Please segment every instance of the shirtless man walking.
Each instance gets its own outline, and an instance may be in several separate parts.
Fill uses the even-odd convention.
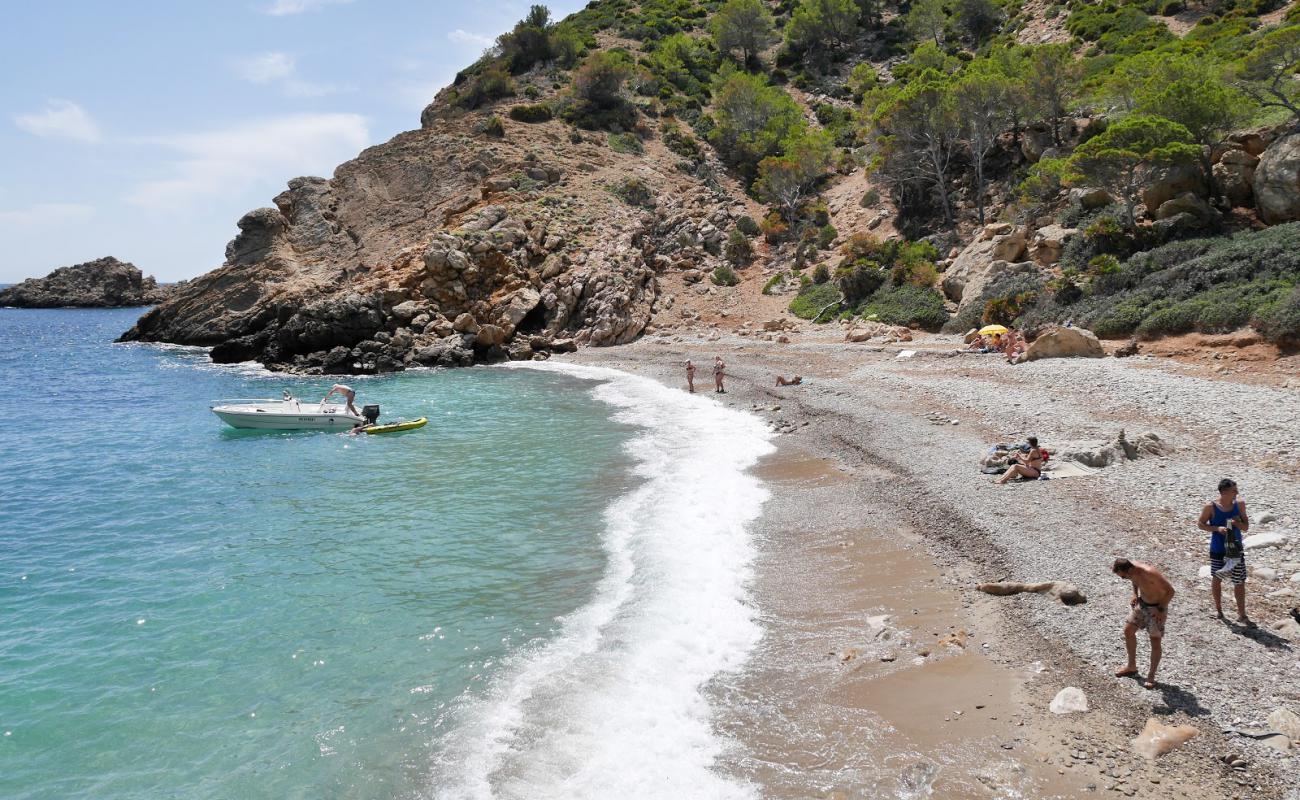
[[[1115,673],[1118,678],[1135,675],[1139,673],[1136,663],[1136,634],[1139,629],[1145,629],[1150,637],[1151,647],[1151,666],[1143,686],[1149,690],[1156,687],[1155,677],[1162,653],[1162,642],[1169,604],[1176,592],[1171,584],[1153,565],[1118,557],[1113,563],[1112,570],[1117,576],[1132,581],[1134,594],[1130,602],[1132,611],[1126,620],[1124,633],[1128,664]]]

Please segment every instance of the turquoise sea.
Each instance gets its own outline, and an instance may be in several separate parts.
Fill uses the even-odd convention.
[[[760,635],[744,586],[753,552],[747,529],[766,495],[744,470],[771,447],[759,422],[640,378],[600,370],[481,368],[350,379],[362,402],[381,404],[384,420],[428,415],[428,428],[400,436],[240,432],[224,427],[207,406],[223,397],[321,396],[332,382],[210,364],[202,350],[111,343],[140,310],[0,310],[0,377],[10,408],[0,439],[0,797],[16,799],[559,797],[747,797],[754,790],[713,769],[728,741],[715,733],[702,687],[719,674],[740,668]]]

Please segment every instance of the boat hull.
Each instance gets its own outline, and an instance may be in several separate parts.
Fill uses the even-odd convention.
[[[237,407],[226,407],[218,406],[212,408],[213,413],[229,426],[239,429],[268,430],[324,430],[347,431],[361,422],[361,418],[342,409],[318,411],[314,409],[286,410],[245,406]]]

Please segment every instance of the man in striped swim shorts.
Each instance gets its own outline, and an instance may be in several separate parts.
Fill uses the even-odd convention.
[[[1248,628],[1257,628],[1256,624],[1246,615],[1245,584],[1247,577],[1242,534],[1249,529],[1249,521],[1244,500],[1239,497],[1237,484],[1231,478],[1223,478],[1218,485],[1219,497],[1205,505],[1198,521],[1198,528],[1210,533],[1211,594],[1217,616],[1223,620],[1222,601],[1222,579],[1231,578],[1238,613],[1237,622]]]

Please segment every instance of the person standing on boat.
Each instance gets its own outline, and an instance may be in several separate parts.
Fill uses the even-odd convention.
[[[349,413],[356,416],[361,416],[354,404],[355,396],[355,392],[351,387],[341,384],[334,384],[322,400],[320,404],[324,405],[330,397],[337,393],[341,396],[346,399],[346,405]]]

